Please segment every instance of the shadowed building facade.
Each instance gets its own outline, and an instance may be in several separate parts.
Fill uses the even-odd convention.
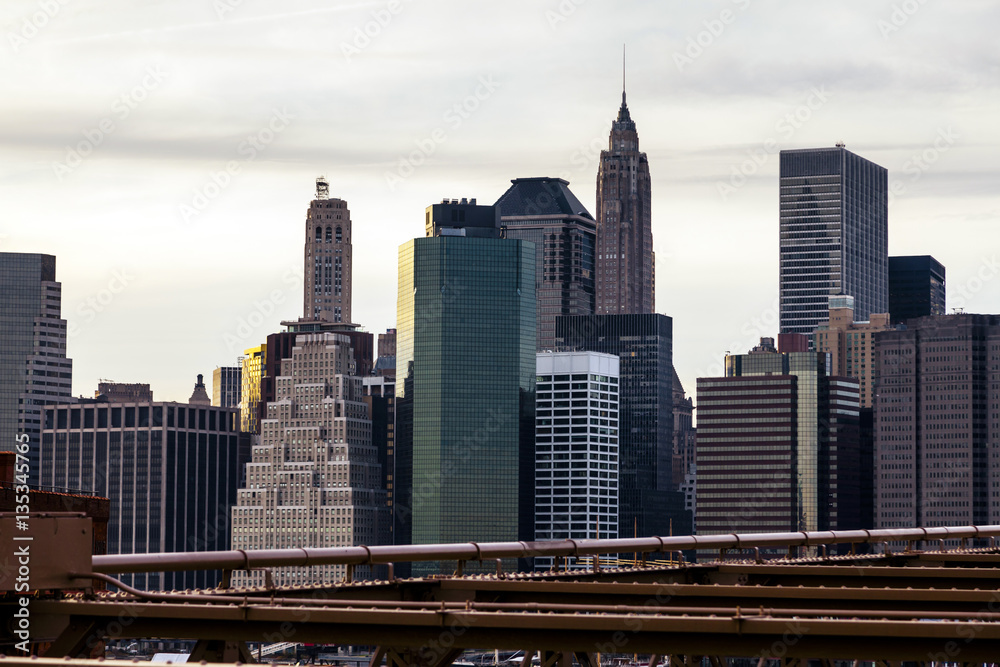
[[[944,266],[931,256],[895,256],[888,259],[888,271],[889,299],[888,310],[892,323],[896,324],[912,318],[946,314],[946,271]]]
[[[396,543],[417,544],[530,539],[533,532],[536,315],[534,243],[501,237],[497,209],[462,200],[427,207],[426,216],[427,237],[412,240],[400,246],[396,359],[397,363],[394,502]]]

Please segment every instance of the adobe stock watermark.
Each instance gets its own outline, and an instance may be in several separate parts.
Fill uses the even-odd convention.
[[[926,4],[927,0],[905,0],[900,3],[894,3],[891,8],[892,10],[887,19],[879,19],[876,23],[876,25],[885,40],[893,34],[897,32],[904,27],[915,14]]]
[[[607,150],[609,146],[609,135],[614,121],[609,120],[603,123],[599,134],[595,135],[590,141],[577,147],[570,156],[568,162],[575,169],[560,171],[559,177],[571,183],[574,175],[583,172],[590,172],[593,164],[599,160],[602,151]]]
[[[811,120],[814,114],[828,102],[832,94],[823,84],[818,87],[813,86],[806,96],[805,101],[788,112],[776,122],[774,128],[776,135],[766,138],[759,147],[747,149],[747,158],[738,164],[731,165],[728,181],[716,181],[716,189],[723,201],[727,201],[729,196],[745,185],[750,178],[756,175],[772,156],[780,151],[781,147],[779,141],[790,141],[798,130]]]
[[[15,53],[19,52],[22,47],[39,34],[41,30],[47,26],[51,20],[58,15],[67,0],[38,0],[37,5],[40,9],[23,18],[20,28],[16,32],[8,30],[7,35],[8,41]]]
[[[702,24],[704,28],[694,35],[687,38],[685,48],[681,51],[674,51],[673,56],[673,61],[679,72],[683,73],[685,68],[691,65],[708,50],[725,31],[727,26],[732,25],[736,21],[738,14],[729,8],[720,11],[718,16],[704,20]],[[750,7],[752,0],[731,0],[732,4],[736,5],[740,11],[744,11]]]
[[[555,30],[560,24],[565,22],[577,11],[578,7],[584,4],[587,0],[561,0],[558,4],[555,10],[550,9],[545,11],[545,17],[551,30]]]
[[[236,152],[243,160],[229,160],[222,169],[210,172],[209,177],[204,184],[194,189],[190,203],[179,203],[179,213],[184,223],[188,223],[203,212],[232,182],[234,177],[240,173],[243,166],[253,161],[274,142],[277,136],[287,129],[296,116],[284,109],[272,109],[272,114],[261,129],[248,135],[237,147]]]
[[[158,65],[150,65],[145,70],[145,74],[139,83],[115,99],[110,106],[110,113],[91,126],[80,131],[84,138],[74,145],[65,147],[65,155],[62,161],[53,161],[52,166],[54,173],[60,182],[78,167],[103,144],[107,137],[116,131],[119,127],[116,123],[124,122],[167,78],[168,74]]]
[[[370,13],[372,18],[363,25],[355,27],[353,37],[350,43],[342,41],[339,46],[346,60],[350,63],[353,56],[360,55],[362,51],[372,44],[392,22],[394,18],[402,12],[405,5],[410,3],[414,0],[388,0],[385,6],[374,10]]]
[[[246,315],[239,317],[233,330],[223,334],[223,340],[231,354],[241,354],[246,347],[246,343],[254,337],[255,332],[268,322],[279,306],[286,302],[289,292],[295,292],[300,289],[304,281],[303,267],[295,266],[286,271],[282,278],[285,288],[272,290],[262,299],[255,300],[251,309]]]
[[[98,316],[110,307],[119,294],[125,291],[137,278],[127,269],[120,269],[112,272],[112,276],[107,282],[105,287],[94,294],[90,295],[77,305],[76,312],[85,323],[93,322]],[[81,333],[81,326],[75,322],[67,327],[67,337],[72,338]]]
[[[920,152],[910,156],[902,166],[902,172],[908,176],[908,183],[915,183],[941,159],[942,155],[948,152],[956,143],[960,136],[951,125],[946,128],[938,128],[937,134],[931,144]],[[897,177],[889,183],[888,204],[892,205],[897,197],[906,193],[908,189],[907,181]]]
[[[400,156],[395,169],[383,173],[390,191],[394,191],[398,185],[408,178],[436,152],[440,144],[447,142],[448,132],[445,128],[438,126],[425,136],[414,140],[416,148],[407,154]],[[501,85],[490,75],[479,77],[477,84],[472,92],[446,109],[442,116],[443,122],[452,130],[457,130],[481,107],[482,103],[489,99]]]

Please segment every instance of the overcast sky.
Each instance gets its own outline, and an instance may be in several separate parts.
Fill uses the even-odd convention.
[[[150,383],[158,400],[187,400],[196,374],[234,363],[238,354],[301,313],[304,218],[318,174],[330,178],[332,195],[347,200],[354,224],[354,319],[375,334],[395,325],[397,247],[423,231],[423,208],[445,197],[471,197],[492,204],[516,177],[562,176],[593,214],[597,158],[620,103],[622,43],[628,47],[628,100],[651,171],[657,310],[673,317],[675,364],[689,394],[698,376],[720,374],[725,351],[741,352],[777,330],[778,224],[778,149],[829,146],[837,143],[888,168],[895,195],[889,209],[891,254],[932,254],[947,266],[949,304],[974,312],[1000,313],[1000,159],[1000,50],[995,46],[1000,4],[990,0],[849,0],[840,2],[571,0],[483,2],[448,0],[321,1],[317,0],[5,0],[0,5],[0,250],[56,254],[77,394],[92,395],[99,378]]]

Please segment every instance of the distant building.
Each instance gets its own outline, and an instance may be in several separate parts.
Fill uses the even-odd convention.
[[[830,376],[827,353],[809,352],[780,353],[766,337],[748,354],[726,356],[726,378],[698,378],[697,486],[696,519],[699,534],[806,531],[860,528],[860,457],[858,387],[856,379]]]
[[[690,518],[683,509],[683,498],[673,483],[672,466],[674,436],[673,405],[672,320],[667,315],[642,314],[559,317],[556,322],[557,344],[561,350],[599,352],[618,356],[620,360],[619,419],[619,533],[621,537],[667,535],[673,526],[675,534],[685,534],[690,526]]]
[[[232,408],[146,401],[118,403],[84,399],[78,404],[45,406],[42,438],[41,477],[43,486],[78,489],[111,499],[106,549],[109,554],[229,550],[229,509],[235,502],[242,464],[237,411]],[[213,587],[219,583],[218,571],[193,571],[124,575],[119,575],[123,581],[139,588],[161,590]]]
[[[674,368],[673,375],[672,395],[673,413],[673,444],[672,481],[674,488],[679,489],[685,482],[686,477],[690,474],[695,463],[696,430],[693,424],[694,404],[692,398],[686,396],[685,391]]]
[[[262,397],[261,390],[265,359],[267,352],[267,345],[263,344],[246,350],[242,358],[241,379],[240,430],[245,433],[260,434],[261,405]]]
[[[61,316],[61,284],[56,281],[56,258],[51,255],[2,252],[0,256],[0,367],[0,451],[13,451],[17,436],[29,435],[29,471],[31,484],[38,481],[38,457],[43,404],[72,401],[72,361],[66,357],[67,323]]]
[[[596,293],[596,314],[645,314],[655,312],[655,262],[651,226],[651,184],[647,154],[640,152],[636,125],[631,118],[623,88],[622,101],[617,118],[612,124],[607,151],[601,152],[597,178],[596,220],[597,224]]]
[[[829,353],[832,375],[857,378],[859,382],[861,406],[868,409],[873,406],[874,388],[877,379],[874,350],[875,334],[891,329],[889,313],[870,314],[868,321],[854,322],[854,297],[842,296],[830,297],[829,319],[818,327],[813,335],[816,351]]]
[[[496,201],[507,238],[533,241],[536,248],[536,273],[538,340],[538,351],[553,350],[555,345],[555,318],[561,315],[589,315],[594,313],[594,299],[596,223],[583,205],[568,188],[568,182],[558,178],[524,178],[511,180],[512,186]]]
[[[121,383],[109,381],[103,381],[98,383],[98,388],[95,392],[94,397],[97,398],[103,397],[110,402],[149,402],[153,401],[153,393],[149,384],[141,383]]]
[[[352,222],[346,201],[329,197],[329,182],[321,176],[316,183],[316,198],[310,203],[305,228],[304,317],[309,320],[321,320],[327,322],[352,322]]]
[[[232,543],[234,549],[317,548],[377,544],[383,532],[379,525],[388,519],[380,461],[372,441],[372,423],[365,405],[361,378],[351,375],[354,366],[349,339],[338,333],[297,334],[291,356],[282,360],[275,401],[267,403],[267,414],[246,471],[246,486],[238,491],[236,507],[232,508]],[[276,568],[272,571],[275,585],[291,585],[333,581],[345,575],[345,565]],[[235,585],[263,585],[265,580],[262,570],[234,574]],[[357,577],[371,576],[368,567],[355,570]]]
[[[960,314],[909,319],[905,329],[883,332],[876,335],[876,359],[879,372],[875,410],[876,528],[925,526],[984,525],[1000,522],[1000,500],[996,490],[1000,485],[1000,315]]]
[[[381,376],[377,375],[362,378],[364,396],[363,400],[368,409],[368,416],[372,423],[372,444],[376,449],[384,480],[383,486],[386,496],[386,507],[388,511],[385,521],[380,522],[379,528],[384,532],[378,540],[384,544],[393,543],[393,528],[391,518],[393,510],[395,487],[394,477],[395,469],[395,378],[391,376]]]
[[[194,405],[212,405],[211,399],[208,395],[204,382],[202,374],[198,374],[194,389],[188,401],[189,404]]]
[[[886,169],[847,150],[841,144],[830,148],[780,151],[780,240],[779,245],[780,267],[780,332],[810,335],[828,316],[828,297],[845,293],[855,298],[855,318],[866,321],[872,313],[888,313],[888,182]]]
[[[212,404],[218,407],[232,407],[239,408],[241,404],[242,378],[242,359],[239,366],[229,367],[218,367],[213,371],[212,390]]]
[[[446,201],[426,208],[426,226],[429,236],[412,240],[400,246],[396,362],[395,502],[395,542],[417,544],[531,539],[533,531],[536,315],[534,243],[501,237],[497,208],[464,201]],[[432,571],[434,566],[414,564],[414,571]]]
[[[592,352],[545,352],[537,354],[537,397],[535,439],[535,540],[582,539],[614,539],[618,537],[618,432],[619,360],[617,356]],[[535,568],[544,570],[552,568],[553,558],[535,558]]]
[[[946,271],[944,266],[932,256],[904,256],[888,257],[888,274],[889,296],[888,310],[893,324],[897,324],[913,318],[946,314]]]
[[[377,351],[377,356],[373,373],[377,375],[394,378],[396,374],[396,328],[388,329],[384,334],[378,334]]]

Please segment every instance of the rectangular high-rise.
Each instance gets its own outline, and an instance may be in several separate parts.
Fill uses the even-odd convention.
[[[533,531],[536,316],[534,243],[501,237],[497,208],[463,200],[434,205],[426,209],[427,237],[412,240],[400,246],[396,354],[395,513],[395,542],[413,544],[530,539]]]
[[[809,334],[828,317],[828,297],[842,294],[855,297],[855,318],[866,321],[871,313],[888,313],[888,194],[886,169],[847,150],[840,144],[831,148],[780,151],[780,187],[779,206],[780,228],[779,254],[780,332]]]
[[[535,540],[582,539],[614,539],[618,537],[618,431],[619,361],[618,356],[593,352],[544,352],[537,355],[537,369],[535,535]],[[548,569],[553,565],[553,558],[535,559],[535,569]]]
[[[241,404],[242,380],[242,358],[239,366],[229,367],[218,367],[213,370],[212,391],[212,404],[218,407],[231,407],[240,408]]]
[[[946,314],[946,271],[944,266],[933,257],[926,256],[901,256],[889,257],[888,264],[889,313],[892,323],[896,324],[912,318]]]
[[[659,314],[596,315],[589,316],[559,317],[556,321],[556,340],[560,351],[592,351],[615,355],[620,358],[619,423],[619,535],[623,537],[665,535],[670,534],[672,521],[674,534],[684,534],[685,526],[689,527],[681,494],[673,490],[672,469],[674,431],[673,416],[672,318]]]
[[[905,328],[879,333],[876,337],[878,380],[875,408],[876,528],[955,525],[986,525],[1000,521],[1000,500],[996,490],[1000,484],[1000,315],[957,314],[909,319]]]
[[[61,284],[56,281],[56,259],[53,255],[0,252],[0,450],[12,451],[18,435],[29,436],[29,478],[32,483],[38,482],[38,457],[43,405],[70,401],[72,394],[72,361],[66,357],[67,323],[61,316]]]
[[[555,318],[561,315],[589,315],[594,313],[595,257],[596,229],[595,222],[583,205],[568,188],[568,182],[561,178],[513,178],[511,187],[496,202],[507,238],[533,241],[536,248],[536,282],[538,309],[538,351],[553,350],[555,342]]]
[[[304,269],[304,319],[351,323],[352,314],[352,220],[345,200],[329,197],[329,182],[321,176],[316,182],[316,198],[310,203],[305,228]]]

